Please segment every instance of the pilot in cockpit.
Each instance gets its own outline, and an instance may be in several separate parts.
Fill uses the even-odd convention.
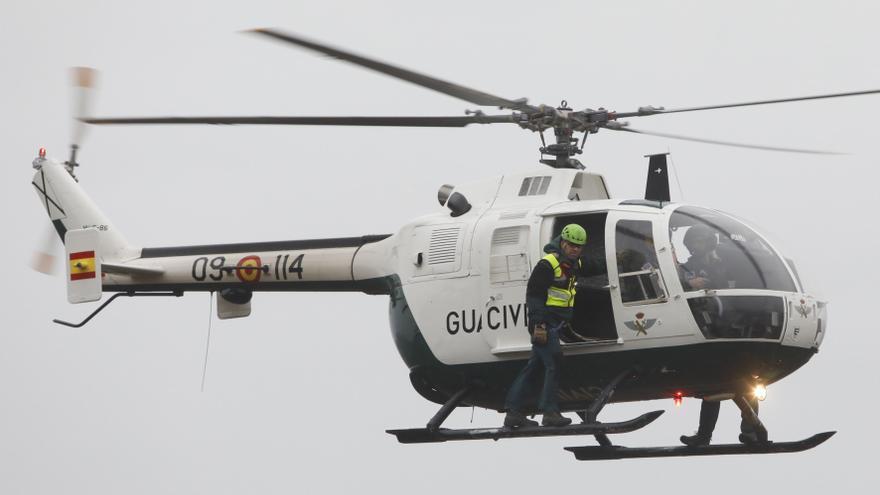
[[[723,261],[715,250],[718,245],[718,238],[716,232],[708,226],[700,224],[689,227],[684,236],[683,243],[691,255],[687,262],[680,266],[682,282],[685,287],[693,290],[726,288],[728,279]]]

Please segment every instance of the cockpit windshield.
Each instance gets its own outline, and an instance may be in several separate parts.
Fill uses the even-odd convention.
[[[716,211],[685,205],[675,210],[670,219],[670,234],[674,255],[682,285],[685,291],[708,289],[762,289],[795,292],[795,285],[783,261],[761,236],[737,220]]]

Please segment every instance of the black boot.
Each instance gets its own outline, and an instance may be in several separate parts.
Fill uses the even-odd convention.
[[[759,439],[757,434],[753,430],[748,432],[742,432],[739,436],[739,441],[746,445],[755,445],[759,443]]]
[[[680,438],[680,442],[690,447],[706,446],[710,444],[711,438],[711,434],[702,433],[698,431],[696,434],[688,436],[682,435]]]
[[[547,412],[543,415],[542,422],[541,421],[542,426],[551,426],[555,427],[566,426],[572,423],[572,419],[562,416],[558,411],[556,412]]]
[[[680,441],[685,445],[693,447],[709,445],[720,411],[720,402],[711,402],[703,400],[701,404],[699,426],[695,435],[688,436],[684,435],[680,436]]]
[[[509,411],[506,415],[504,421],[504,427],[518,428],[521,427],[538,427],[538,422],[529,419],[521,413],[516,411]]]

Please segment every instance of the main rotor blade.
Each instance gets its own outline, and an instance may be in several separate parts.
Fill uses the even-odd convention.
[[[537,112],[538,108],[526,104],[526,99],[511,100],[500,97],[395,66],[305,39],[301,37],[271,29],[255,29],[250,32],[264,35],[322,53],[394,77],[479,105],[491,106],[529,112]]]
[[[776,147],[760,145],[755,145],[708,139],[691,137],[650,131],[646,131],[625,127],[607,126],[606,129],[654,136],[719,145],[770,151],[826,155],[845,155],[846,153],[818,150],[812,150],[793,148]]]
[[[472,115],[470,116],[429,116],[425,117],[413,116],[374,116],[287,117],[281,116],[203,117],[161,117],[139,118],[92,118],[82,119],[85,123],[102,125],[115,124],[203,124],[226,125],[316,125],[415,127],[463,127],[470,124],[515,123],[513,115]]]
[[[873,94],[880,93],[880,89],[869,90],[839,93],[800,97],[766,100],[750,102],[706,106],[692,107],[673,109],[665,109],[662,107],[643,107],[635,112],[625,112],[616,114],[617,118],[624,118],[663,114],[687,112],[707,110],[771,104],[822,99]]]

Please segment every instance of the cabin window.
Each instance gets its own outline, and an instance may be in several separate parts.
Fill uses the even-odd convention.
[[[616,234],[616,257],[618,272],[620,292],[623,304],[644,304],[662,302],[668,298],[659,269],[652,231],[652,225],[651,221],[633,220],[622,220],[617,223]]]
[[[694,207],[680,207],[670,216],[670,236],[681,282],[685,291],[732,289],[765,289],[792,292],[796,290],[794,282],[783,260],[760,235],[740,222],[717,211]]]
[[[711,297],[696,297],[687,300],[695,320],[706,339],[733,339],[742,338],[779,340],[784,324],[785,311],[783,298],[763,296],[715,296]]]

